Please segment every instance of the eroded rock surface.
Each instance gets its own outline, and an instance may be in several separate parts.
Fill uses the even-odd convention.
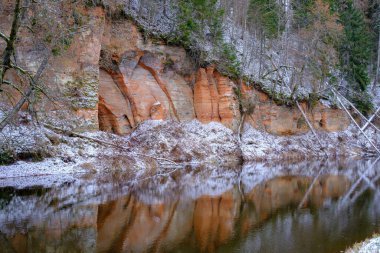
[[[68,48],[59,55],[50,59],[50,64],[44,72],[44,80],[50,80],[47,84],[47,92],[52,93],[55,100],[54,104],[49,99],[41,98],[35,107],[44,121],[81,131],[100,129],[122,135],[128,134],[140,124],[147,120],[169,120],[184,122],[196,119],[203,123],[219,122],[237,133],[242,116],[240,111],[242,107],[239,94],[253,98],[254,111],[245,117],[245,121],[255,128],[276,135],[292,135],[303,134],[309,131],[305,121],[297,108],[277,105],[264,93],[222,75],[211,66],[199,69],[188,56],[183,48],[165,45],[161,42],[144,38],[134,23],[125,19],[108,17],[101,8],[81,8],[77,10],[86,20],[85,28],[79,31]],[[305,103],[302,105],[310,120],[317,130],[330,131],[342,131],[348,127],[349,121],[342,110],[328,108],[320,104],[310,109]],[[22,58],[21,64],[32,71],[36,71],[42,52],[32,50],[32,46],[26,38],[21,40],[17,48]],[[12,101],[1,95],[0,102],[15,104],[20,95],[13,91]],[[0,27],[4,27],[4,32],[9,29],[9,18],[3,17],[0,21]],[[10,71],[7,78],[16,82],[17,76]],[[25,38],[30,35],[24,30]],[[0,44],[1,49],[5,44]]]
[[[181,122],[197,119],[202,123],[219,122],[236,132],[242,118],[238,93],[240,89],[242,94],[254,99],[254,111],[244,119],[255,128],[277,135],[294,135],[307,133],[309,129],[300,111],[294,107],[276,105],[266,94],[242,83],[236,82],[222,75],[211,66],[197,69],[182,48],[169,46],[148,40],[144,40],[133,23],[125,20],[113,21],[106,21],[102,43],[102,51],[100,65],[101,70],[108,73],[113,77],[114,84],[108,80],[101,78],[99,87],[112,87],[116,85],[123,96],[119,95],[115,103],[122,107],[130,105],[130,113],[125,115],[129,122],[132,129],[138,124],[150,119],[173,120]],[[302,107],[315,128],[324,131],[343,131],[349,126],[349,120],[341,110],[328,108],[320,104],[312,108],[303,103]],[[102,130],[110,130],[109,126],[117,122],[110,117],[102,117],[103,111],[99,111],[100,126]],[[100,90],[100,97],[105,100],[114,98]],[[122,129],[128,123],[120,122],[112,129]],[[121,131],[110,129],[117,133]]]

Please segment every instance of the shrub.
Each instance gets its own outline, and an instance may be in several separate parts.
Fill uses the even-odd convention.
[[[16,161],[16,157],[15,153],[11,150],[10,149],[6,149],[4,150],[0,150],[0,165],[8,165],[14,163]]]
[[[240,63],[237,57],[235,49],[232,45],[225,43],[223,43],[219,52],[219,56],[220,58],[216,64],[217,69],[223,74],[224,74],[234,79],[236,79],[240,77],[241,73],[240,66],[241,68]]]

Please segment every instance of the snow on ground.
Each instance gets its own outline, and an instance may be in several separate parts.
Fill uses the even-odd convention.
[[[368,239],[361,243],[357,244],[356,244],[351,248],[346,251],[346,253],[376,253],[380,252],[380,236],[378,235],[376,235],[372,238]]]
[[[324,154],[311,133],[295,136],[276,136],[257,130],[246,124],[240,143],[235,132],[218,123],[202,124],[196,120],[184,123],[180,123],[172,121],[147,121],[138,126],[132,134],[124,137],[102,132],[83,133],[87,137],[97,139],[107,143],[112,143],[114,146],[99,143],[83,138],[64,135],[42,127],[37,127],[30,123],[25,123],[18,126],[8,126],[0,135],[0,153],[9,150],[19,161],[7,166],[0,166],[0,187],[8,186],[18,188],[30,187],[36,185],[48,187],[74,181],[89,175],[101,178],[102,173],[132,175],[135,179],[156,173],[163,167],[163,159],[171,160],[181,166],[188,165],[204,165],[209,168],[227,167],[234,168],[243,161],[271,161],[272,165],[285,160],[300,160],[312,157],[321,158]],[[351,126],[345,131],[337,133],[318,132],[322,144],[331,157],[360,155],[371,148],[362,135],[358,134],[355,128]],[[366,133],[378,143],[378,134],[369,129]],[[189,191],[189,195],[198,195],[196,193]],[[166,161],[165,167],[171,163]],[[262,175],[257,171],[257,176]],[[211,182],[202,182],[208,184]]]
[[[325,156],[325,151],[330,157],[347,156],[361,156],[366,151],[373,150],[372,146],[368,142],[363,135],[359,134],[357,129],[352,125],[344,131],[332,133],[322,132],[318,132],[318,138],[322,144],[323,150],[317,141],[315,136],[310,132],[302,135],[290,136],[275,136],[253,128],[250,124],[245,124],[245,130],[242,136],[242,143],[241,147],[243,158],[246,161],[254,160],[303,159],[309,157],[321,157]],[[379,142],[379,134],[370,129],[365,132],[377,145]]]
[[[219,163],[240,162],[240,150],[236,135],[232,131],[221,124],[213,122],[208,124],[202,124],[196,120],[184,123],[180,123],[173,121],[147,121],[142,124],[129,136],[128,140],[130,147],[139,152],[155,156],[171,159],[177,162],[201,163]]]
[[[86,137],[102,140],[107,143],[111,143],[122,148],[109,145],[104,145],[84,138],[74,137],[58,134],[48,129],[27,124],[18,127],[12,126],[7,127],[1,134],[0,143],[0,151],[10,150],[12,155],[23,160],[7,166],[0,166],[0,187],[8,186],[18,188],[29,187],[35,185],[46,187],[74,181],[89,174],[115,173],[117,171],[134,174],[136,178],[142,177],[161,166],[163,161],[159,158],[172,160],[178,163],[195,164],[206,163],[211,164],[240,163],[240,151],[236,137],[231,130],[218,123],[211,123],[205,126],[196,121],[185,123],[153,121],[147,121],[139,126],[130,136],[124,137],[102,132],[84,133]]]

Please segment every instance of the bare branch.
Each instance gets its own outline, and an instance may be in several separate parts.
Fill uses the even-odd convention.
[[[32,77],[30,73],[26,70],[25,70],[17,65],[11,64],[11,68],[17,69],[18,70],[23,74],[30,78]]]
[[[4,33],[0,32],[0,39],[1,37],[4,41],[5,40],[6,43],[9,43],[9,39]]]
[[[1,89],[1,85],[3,84],[3,80],[7,71],[7,70],[11,68],[11,58],[14,54],[15,48],[15,43],[17,38],[18,32],[20,26],[22,13],[21,12],[20,4],[21,0],[16,0],[13,19],[12,24],[10,35],[7,41],[7,44],[3,54],[2,64],[4,65],[0,70],[0,91]]]
[[[37,72],[34,76],[31,76],[28,72],[21,68],[15,65],[14,67],[24,72],[29,78],[29,87],[27,91],[23,97],[22,97],[16,105],[0,123],[0,132],[4,129],[6,125],[8,125],[10,121],[14,118],[22,107],[29,99],[33,94],[37,86],[38,81],[41,76],[43,71],[47,65],[50,54],[47,54],[44,58]]]
[[[341,105],[350,118],[351,120],[363,135],[371,145],[376,151],[376,152],[380,154],[380,151],[367,135],[365,133],[355,120],[346,107],[339,97],[336,91],[332,87],[331,91],[335,94],[338,101]]]
[[[160,157],[157,157],[145,154],[134,152],[130,150],[130,149],[123,146],[117,145],[117,144],[101,140],[96,138],[90,137],[71,131],[67,130],[54,126],[45,123],[44,126],[45,127],[54,131],[57,131],[63,134],[65,134],[71,136],[77,137],[89,140],[97,143],[103,145],[111,146],[125,151],[130,152],[134,155],[135,155],[152,159],[162,162],[167,162],[174,165],[179,165],[178,163],[172,160]]]
[[[23,96],[25,96],[25,93],[16,85],[11,82],[7,80],[3,80],[3,83],[11,87],[16,90]]]
[[[25,103],[31,95],[33,91],[33,87],[31,85],[28,90],[25,95],[25,96],[22,97],[12,110],[0,123],[0,133],[4,128],[14,117]]]

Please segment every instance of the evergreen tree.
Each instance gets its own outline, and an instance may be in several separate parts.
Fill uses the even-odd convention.
[[[223,33],[222,26],[222,18],[225,11],[217,6],[217,0],[179,0],[178,4],[179,10],[179,33],[177,36],[177,40],[181,42],[186,48],[190,48],[196,44],[194,40],[203,41],[210,40],[216,44],[221,42]]]
[[[310,26],[312,23],[312,11],[315,5],[315,0],[293,0],[292,3],[292,8],[294,12],[293,19],[293,25],[297,28],[304,28]]]
[[[370,82],[367,69],[370,61],[371,53],[371,37],[365,22],[363,14],[353,6],[351,1],[343,5],[345,6],[340,12],[340,21],[344,27],[344,36],[340,47],[341,63],[346,77],[355,90],[364,91]]]
[[[266,37],[275,37],[278,33],[278,32],[283,30],[283,26],[280,21],[282,13],[281,9],[276,0],[250,0],[249,4],[248,13],[248,20],[251,25],[255,26],[260,28]]]

